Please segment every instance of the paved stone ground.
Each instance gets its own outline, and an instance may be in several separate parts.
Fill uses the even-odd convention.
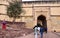
[[[16,30],[0,30],[0,38],[5,38],[3,37],[8,38],[10,38],[21,37],[25,35],[27,35],[33,32],[31,31],[33,30],[29,29],[24,28],[26,29]]]
[[[13,29],[5,31],[5,34],[4,31],[2,32],[0,29],[0,38],[34,38],[34,32],[32,30],[24,28],[21,28],[21,30],[13,30],[15,29],[11,30]],[[60,32],[47,32],[49,33],[44,33],[44,34],[43,38],[60,38]],[[38,38],[40,38],[40,35],[38,35]],[[2,36],[1,37],[1,35],[2,35]]]
[[[24,24],[26,23],[15,23],[13,24],[12,22],[6,25],[6,28],[7,26],[6,30],[2,30],[2,26],[0,22],[0,38],[10,38],[21,37],[25,35],[27,35],[33,32],[33,30],[31,29],[26,28]]]
[[[20,24],[18,27],[18,24],[16,24],[17,28],[11,28],[12,27],[14,27],[16,25],[12,26],[10,23],[10,27],[9,29],[11,30],[9,30],[4,31],[3,29],[3,32],[0,28],[0,38],[34,38],[34,34],[32,30],[33,29],[28,29],[20,26]],[[43,38],[60,38],[60,33],[55,33],[57,32],[53,33],[55,32],[49,32],[46,34],[45,32]],[[40,35],[38,35],[38,38],[40,38]],[[18,29],[18,30],[17,31],[17,29]]]
[[[28,29],[25,29],[20,31],[17,31],[15,30],[15,31],[11,30],[10,31],[6,31],[5,34],[4,31],[2,33],[0,29],[0,38],[3,38],[6,37],[6,38],[34,38],[34,32],[30,32]],[[60,33],[57,32],[48,32],[48,33],[44,33],[44,35],[43,38],[60,38]],[[40,38],[40,35],[38,35],[38,38]],[[24,31],[24,30],[26,30]],[[26,32],[26,33],[25,33]],[[2,35],[2,36],[1,35]]]
[[[60,36],[59,36],[52,32],[48,32],[47,35],[45,32],[43,38],[60,38]],[[20,37],[15,37],[18,38],[34,38],[34,34],[32,33],[26,36]],[[38,35],[38,38],[40,38],[40,35]]]

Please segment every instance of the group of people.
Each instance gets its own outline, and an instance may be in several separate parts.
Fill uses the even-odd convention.
[[[40,34],[40,38],[43,38],[43,33],[46,32],[47,34],[47,28],[44,28],[43,25],[39,24],[37,24],[34,28],[33,27],[34,31],[35,38],[38,38],[38,32]]]

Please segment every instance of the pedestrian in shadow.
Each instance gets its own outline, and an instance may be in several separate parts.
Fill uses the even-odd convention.
[[[40,36],[41,34],[40,38],[43,38],[44,29],[43,26],[40,26]]]
[[[47,33],[47,29],[48,28],[44,27],[44,32]]]

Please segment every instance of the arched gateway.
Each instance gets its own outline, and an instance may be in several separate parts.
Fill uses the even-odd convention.
[[[37,17],[37,23],[38,23],[42,24],[45,29],[46,33],[47,31],[47,24],[46,17],[43,15],[41,15]]]

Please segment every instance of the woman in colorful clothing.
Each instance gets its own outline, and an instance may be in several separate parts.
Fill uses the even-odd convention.
[[[2,29],[5,30],[6,30],[6,22],[7,21],[3,20],[2,25]]]

